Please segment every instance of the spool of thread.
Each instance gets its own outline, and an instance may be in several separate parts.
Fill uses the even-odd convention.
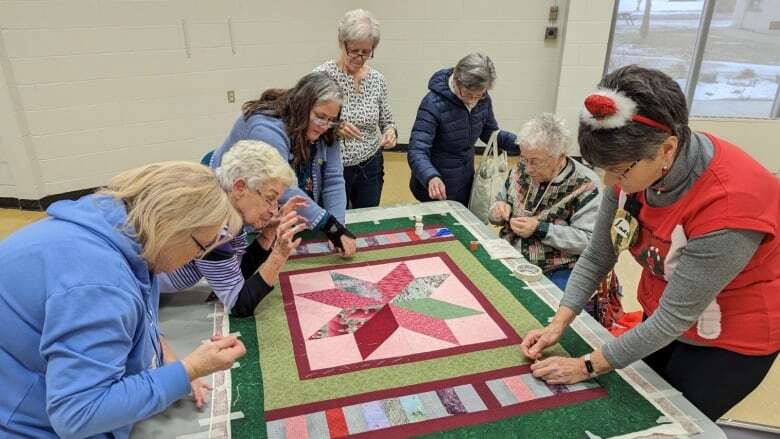
[[[420,215],[416,215],[415,218],[415,232],[418,236],[422,235],[422,234],[424,230],[424,225],[422,221],[422,216]]]
[[[469,247],[470,251],[474,252],[477,251],[479,245],[478,241],[471,241],[469,245]]]
[[[513,272],[515,276],[520,279],[525,281],[532,282],[540,280],[543,274],[541,268],[535,265],[528,263],[523,263],[514,268]]]

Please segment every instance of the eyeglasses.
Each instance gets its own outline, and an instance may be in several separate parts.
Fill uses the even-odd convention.
[[[213,239],[211,243],[204,245],[192,234],[190,236],[192,240],[200,249],[200,252],[192,259],[201,259],[216,248],[225,243],[233,239],[234,237],[229,231],[226,224],[220,231],[218,235]]]
[[[323,127],[327,126],[328,128],[337,127],[341,124],[341,120],[331,120],[314,114],[311,119],[311,121],[318,125]]]
[[[612,175],[618,178],[618,179],[622,179],[626,178],[627,174],[642,160],[635,160],[634,162],[629,165],[626,169],[621,172],[616,172],[608,170],[601,168],[601,169],[603,173]]]
[[[374,57],[374,50],[368,51],[363,51],[359,49],[349,49],[346,45],[344,46],[347,56],[353,59],[360,58],[364,60],[371,59]]]
[[[460,97],[467,100],[473,100],[477,101],[482,99],[484,98],[486,94],[486,90],[484,90],[479,94],[465,94],[459,84],[455,80],[455,87]]]
[[[527,158],[521,155],[518,160],[523,163],[527,166],[537,169],[546,165],[550,162],[550,158]]]
[[[276,197],[270,199],[262,194],[261,192],[257,191],[255,191],[258,195],[261,199],[262,198],[265,203],[267,203],[270,208],[275,210],[279,208],[279,203],[278,198],[274,198]]]

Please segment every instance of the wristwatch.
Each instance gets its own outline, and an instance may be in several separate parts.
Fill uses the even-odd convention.
[[[590,378],[595,378],[599,376],[596,372],[591,360],[591,354],[589,353],[583,357],[585,366],[588,374]]]

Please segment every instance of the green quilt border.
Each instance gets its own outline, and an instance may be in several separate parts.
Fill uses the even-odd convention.
[[[521,437],[583,438],[586,430],[601,437],[615,436],[654,427],[662,413],[636,391],[617,374],[613,372],[597,378],[598,383],[609,392],[609,397],[588,401],[574,405],[534,412],[489,423],[473,425],[451,430],[434,433],[426,436],[448,438]],[[232,399],[231,411],[243,411],[244,418],[231,421],[231,435],[237,438],[267,438],[264,416],[264,406],[256,324],[254,318],[237,319],[230,317],[231,332],[240,332],[247,351],[245,359],[258,359],[258,361],[243,361],[241,367],[231,371]],[[524,284],[512,276],[500,261],[492,261],[481,246],[474,255],[489,270],[538,321],[546,321],[555,312],[534,294],[518,294]],[[350,224],[350,230],[357,234],[404,227],[413,227],[413,220],[406,218],[397,218],[381,221]],[[460,225],[451,215],[425,215],[424,221],[428,224],[443,224],[452,230],[458,240],[466,247],[473,238],[466,228]],[[583,355],[591,349],[578,334],[569,329],[563,335],[561,345],[572,355]]]

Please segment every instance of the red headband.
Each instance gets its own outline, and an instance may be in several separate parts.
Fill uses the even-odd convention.
[[[637,113],[636,110],[637,105],[634,101],[623,93],[615,90],[601,89],[599,91],[590,95],[586,98],[584,103],[586,112],[583,112],[581,119],[586,123],[595,129],[604,129],[617,128],[625,125],[629,120],[635,122],[672,134],[672,130],[668,125],[660,123],[650,118]]]

